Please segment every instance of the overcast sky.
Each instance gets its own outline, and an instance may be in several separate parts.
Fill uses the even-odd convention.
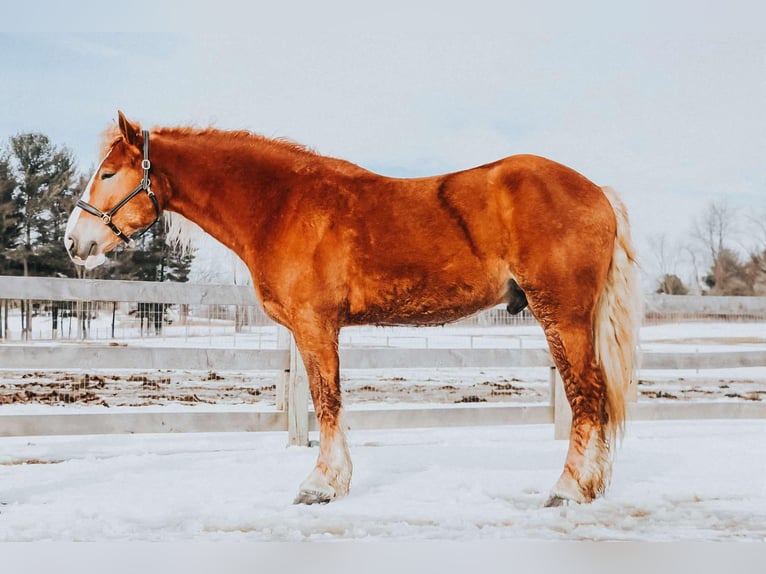
[[[712,200],[725,200],[751,214],[766,214],[766,39],[766,9],[762,2],[664,2],[563,3],[465,2],[462,6],[400,7],[394,2],[370,8],[335,9],[331,3],[263,3],[240,7],[223,0],[204,12],[191,2],[176,10],[162,3],[148,12],[115,16],[82,9],[74,26],[57,26],[70,3],[52,3],[40,28],[31,26],[37,2],[3,9],[5,24],[1,23],[0,139],[23,131],[40,131],[72,149],[84,171],[96,163],[99,135],[120,109],[145,125],[192,125],[250,129],[268,136],[284,136],[390,176],[418,176],[462,169],[518,153],[536,153],[565,163],[598,183],[615,186],[630,206],[637,241],[648,269],[654,265],[647,248],[649,239],[663,233],[685,240],[694,217]],[[159,32],[169,20],[178,32]]]

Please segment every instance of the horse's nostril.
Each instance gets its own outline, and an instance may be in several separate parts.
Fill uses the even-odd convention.
[[[93,241],[89,244],[89,245],[87,256],[96,255],[98,247],[98,246],[97,242]]]
[[[70,256],[74,256],[76,254],[77,244],[76,240],[71,236],[67,236],[65,239],[65,247]]]

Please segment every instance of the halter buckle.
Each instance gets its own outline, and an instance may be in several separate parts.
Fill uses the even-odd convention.
[[[101,216],[101,218],[102,222],[106,225],[109,225],[111,222],[111,217],[109,214],[105,213]]]
[[[150,169],[151,165],[151,163],[149,159],[143,159],[141,165],[143,170],[147,171]]]

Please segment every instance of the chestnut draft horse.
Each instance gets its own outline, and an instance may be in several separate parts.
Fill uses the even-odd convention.
[[[119,113],[119,122],[105,140],[104,157],[69,220],[64,243],[74,261],[89,268],[104,262],[104,254],[158,218],[162,209],[183,216],[229,247],[247,264],[265,313],[292,331],[307,371],[321,436],[317,464],[300,488],[296,503],[324,503],[348,493],[353,469],[341,417],[338,341],[340,328],[350,325],[435,325],[453,321],[500,303],[519,311],[527,303],[543,328],[573,413],[569,448],[563,471],[546,504],[590,501],[604,492],[611,475],[610,446],[624,429],[625,391],[633,376],[636,336],[640,316],[637,274],[625,208],[613,190],[599,187],[571,169],[541,157],[520,155],[464,171],[424,178],[398,179],[377,175],[346,161],[322,156],[297,144],[240,131],[159,127],[146,132]]]

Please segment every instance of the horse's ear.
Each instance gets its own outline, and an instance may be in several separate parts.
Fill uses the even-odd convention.
[[[139,126],[132,123],[126,118],[122,111],[118,111],[118,123],[121,134],[128,144],[139,147],[141,144],[141,132]]]

